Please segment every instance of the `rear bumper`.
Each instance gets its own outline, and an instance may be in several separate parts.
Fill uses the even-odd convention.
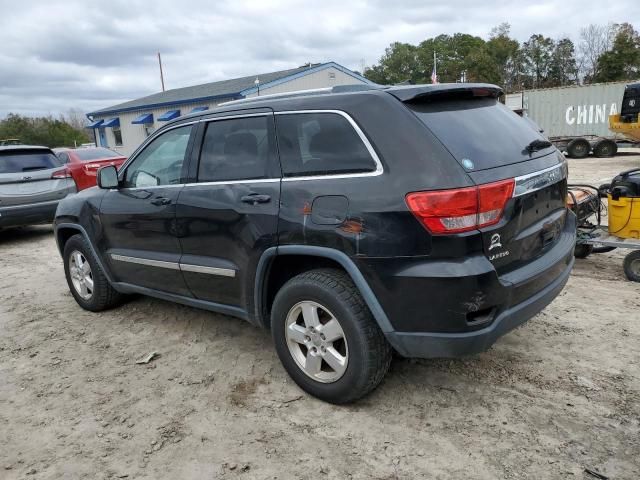
[[[401,355],[418,358],[455,357],[485,351],[501,336],[525,322],[546,307],[560,292],[566,283],[574,263],[575,232],[576,228],[575,215],[568,213],[563,230],[557,242],[539,258],[519,268],[500,275],[486,256],[476,255],[465,257],[459,261],[446,259],[369,259],[361,262],[360,267],[391,323],[391,328],[383,330],[389,342]]]
[[[11,227],[31,225],[47,223],[52,223],[59,201],[58,199],[53,201],[44,202],[33,204],[21,205],[6,207],[0,207],[0,227]]]
[[[561,291],[567,282],[575,260],[571,258],[570,262],[558,278],[546,287],[528,299],[501,312],[489,326],[483,329],[471,332],[453,333],[393,332],[386,333],[388,342],[403,356],[417,358],[457,357],[481,352],[487,350],[497,339],[525,322],[545,308]]]

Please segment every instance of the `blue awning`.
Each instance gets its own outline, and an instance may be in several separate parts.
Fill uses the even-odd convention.
[[[148,114],[143,114],[138,117],[132,121],[132,124],[146,124],[153,123],[153,114],[151,113],[146,113]]]
[[[104,121],[105,120],[100,119],[93,122],[86,126],[85,128],[92,129],[99,128],[97,127],[101,126]]]
[[[196,107],[192,109],[190,113],[192,113],[204,111],[208,110],[210,108],[207,106],[199,106],[201,107]]]
[[[105,122],[102,126],[103,127],[120,127],[119,117],[115,117]]]
[[[170,110],[165,113],[159,117],[158,116],[158,121],[168,121],[176,118],[180,116],[180,110]]]

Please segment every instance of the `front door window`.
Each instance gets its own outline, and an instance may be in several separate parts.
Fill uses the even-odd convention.
[[[192,126],[185,126],[170,130],[154,139],[135,159],[127,168],[123,184],[124,188],[145,188],[157,186],[180,184],[182,180],[182,168],[185,158]]]

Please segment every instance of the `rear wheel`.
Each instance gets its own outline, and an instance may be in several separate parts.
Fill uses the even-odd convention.
[[[611,140],[607,139],[599,140],[595,145],[593,149],[594,156],[602,158],[605,157],[613,157],[617,152],[617,144]]]
[[[585,139],[581,138],[570,140],[567,146],[567,153],[570,158],[584,158],[588,156],[591,149],[589,142]]]
[[[627,255],[624,259],[623,266],[625,274],[630,281],[640,282],[640,251],[633,251]]]
[[[372,316],[361,295],[346,273],[333,269],[319,269],[303,273],[289,280],[278,292],[274,301],[271,316],[271,328],[278,356],[290,376],[303,390],[327,402],[341,404],[352,402],[366,395],[381,382],[390,365],[392,350]]]
[[[122,295],[112,288],[85,238],[78,234],[71,237],[65,244],[63,256],[66,279],[70,290],[77,303],[84,309],[97,312],[110,308],[118,304],[122,299]]]

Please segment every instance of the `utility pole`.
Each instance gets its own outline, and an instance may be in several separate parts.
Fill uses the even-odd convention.
[[[165,91],[165,87],[163,75],[163,71],[161,57],[160,52],[157,53],[159,65],[160,75],[162,89],[163,93]]]

